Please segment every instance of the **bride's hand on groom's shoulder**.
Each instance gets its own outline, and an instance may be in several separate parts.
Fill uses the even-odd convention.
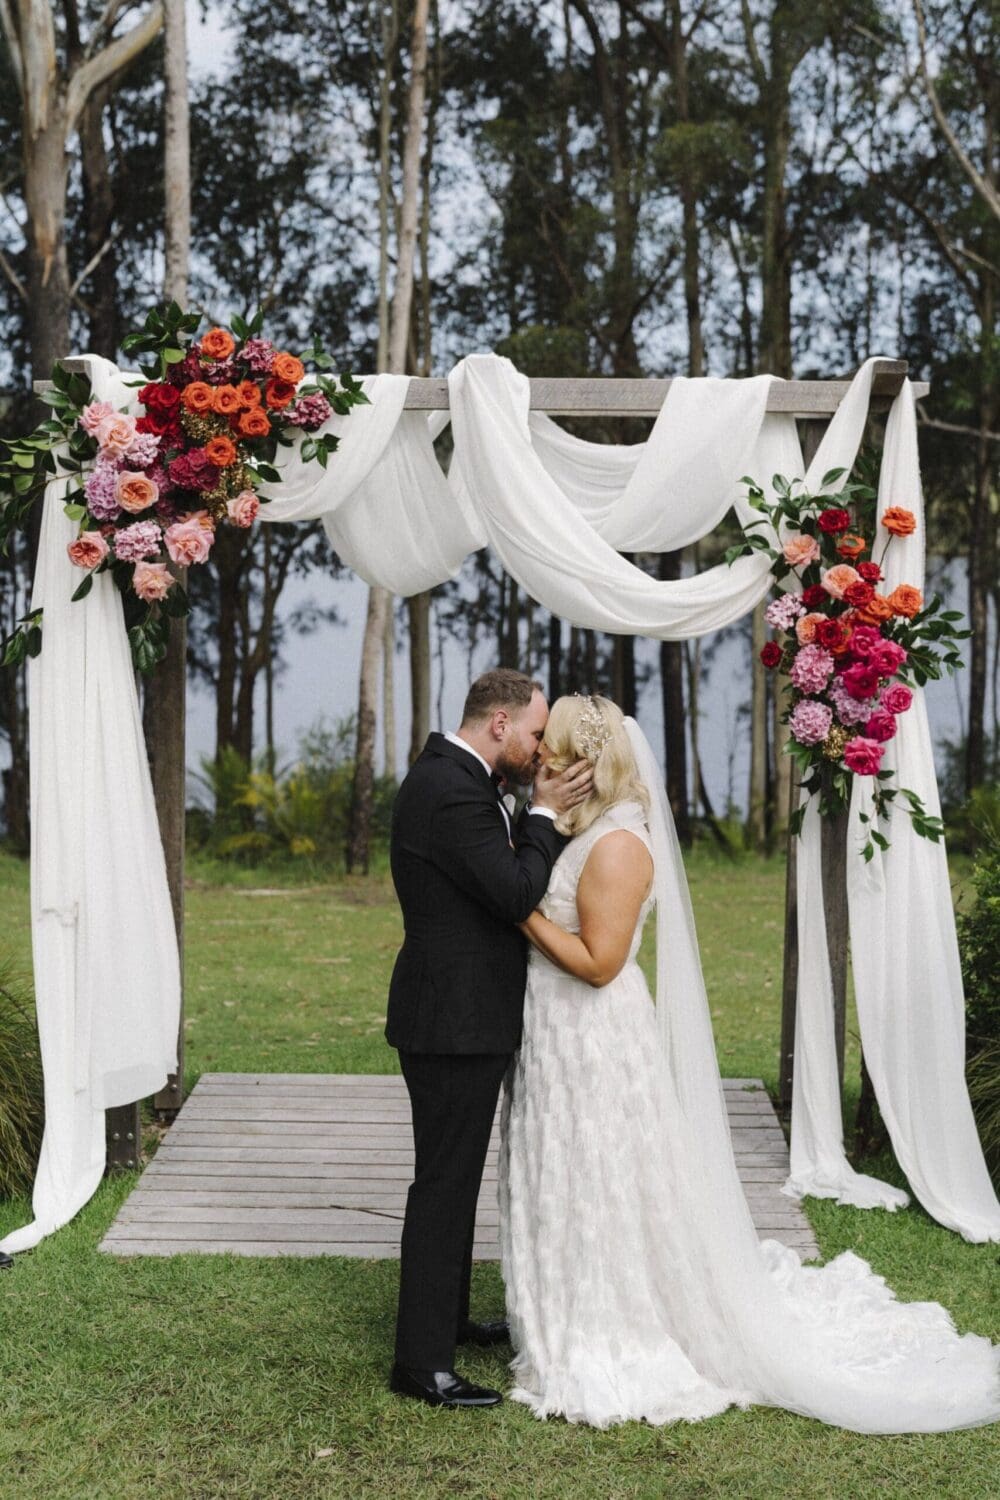
[[[557,817],[563,815],[584,801],[590,795],[593,785],[593,768],[587,760],[580,760],[560,772],[554,772],[544,765],[540,768],[535,781],[532,799],[533,806],[550,809]]]

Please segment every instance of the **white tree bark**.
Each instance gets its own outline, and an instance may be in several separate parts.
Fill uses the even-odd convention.
[[[165,41],[165,128],[164,151],[165,188],[165,262],[164,295],[185,308],[188,296],[191,229],[190,183],[190,141],[185,0],[165,0],[164,17]]]

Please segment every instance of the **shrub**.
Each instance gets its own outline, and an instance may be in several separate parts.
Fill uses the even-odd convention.
[[[988,1166],[995,1182],[1000,1181],[1000,1042],[994,1042],[980,1050],[971,1060],[968,1069],[969,1090]]]
[[[987,1044],[1000,1042],[1000,831],[986,827],[983,831],[986,842],[974,866],[973,881],[976,902],[968,912],[960,912],[957,921],[958,935],[967,1005],[967,1030],[970,1054],[980,1051]]]
[[[30,987],[25,978],[17,973],[10,959],[0,958],[0,1199],[28,1193],[33,1180],[41,1142],[44,1118],[43,1076]]]

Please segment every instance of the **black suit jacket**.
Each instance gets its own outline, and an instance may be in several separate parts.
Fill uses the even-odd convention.
[[[422,1053],[499,1053],[513,1051],[520,1043],[528,945],[516,926],[534,910],[546,890],[554,861],[568,840],[556,831],[552,819],[538,815],[524,817],[518,826],[516,850],[512,848],[496,791],[486,770],[471,754],[435,732],[402,783],[394,806],[391,837],[391,871],[404,917],[405,937],[390,984],[386,1038],[397,1049]]]

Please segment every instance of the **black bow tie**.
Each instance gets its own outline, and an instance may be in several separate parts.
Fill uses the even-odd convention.
[[[495,790],[499,791],[505,779],[496,771],[491,771],[490,776],[491,782]]]

